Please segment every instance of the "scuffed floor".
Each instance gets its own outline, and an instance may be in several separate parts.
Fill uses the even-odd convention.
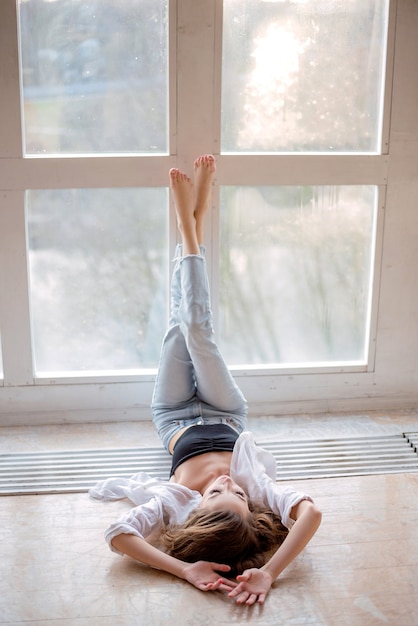
[[[264,606],[240,607],[220,593],[202,593],[184,582],[111,553],[103,539],[103,529],[130,505],[126,502],[104,503],[93,501],[85,494],[2,497],[0,501],[0,532],[2,551],[0,562],[0,624],[21,624],[57,626],[116,626],[123,625],[218,626],[253,623],[259,625],[372,626],[376,625],[416,626],[418,590],[418,474],[403,474],[311,480],[291,483],[311,494],[323,512],[323,521],[320,530],[306,549],[277,580]],[[141,432],[141,445],[154,445],[157,441],[149,423],[3,429],[2,451],[34,449],[77,449],[84,446],[126,445],[135,433]],[[406,413],[401,415],[366,415],[351,417],[262,418],[250,421],[250,427],[258,436],[290,438],[295,434],[314,437],[339,434],[343,436],[368,430],[391,432],[395,429],[418,430],[417,414]]]

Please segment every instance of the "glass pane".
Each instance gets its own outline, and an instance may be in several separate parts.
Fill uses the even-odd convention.
[[[222,189],[220,295],[220,338],[221,348],[229,364],[307,364],[353,362],[365,362],[369,325],[377,195],[377,188],[372,186],[290,187],[226,187]]]
[[[140,153],[167,152],[167,95],[168,91],[167,68],[167,22],[168,0],[95,0],[87,3],[83,0],[19,0],[20,18],[21,73],[23,97],[26,154],[119,153],[135,152]]]
[[[270,0],[224,0],[222,152],[380,152],[381,121],[388,8],[388,0],[289,0],[285,2]]]
[[[155,367],[158,361],[160,344],[166,325],[168,230],[168,203],[167,190],[163,188],[144,188],[140,189],[63,190],[53,191],[44,190],[27,192],[27,211],[29,250],[31,309],[36,373],[87,370],[104,370]]]

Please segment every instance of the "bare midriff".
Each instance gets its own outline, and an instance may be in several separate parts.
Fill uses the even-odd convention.
[[[174,436],[170,439],[168,447],[170,454],[173,454],[174,447],[179,438],[180,438],[185,431],[192,427],[192,424],[191,426],[187,426],[178,431]]]
[[[217,451],[215,452],[208,452],[191,458],[183,462],[175,471],[170,481],[186,486],[190,489],[198,491],[202,494],[206,487],[220,476],[230,474],[230,465],[232,456],[232,452],[228,451]]]

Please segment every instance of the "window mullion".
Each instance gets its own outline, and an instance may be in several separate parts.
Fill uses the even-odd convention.
[[[213,93],[214,71],[214,38],[215,6],[214,2],[197,2],[193,0],[178,0],[177,51],[177,137],[179,167],[190,168],[190,163],[197,155],[214,151],[213,140]]]
[[[144,156],[124,155],[118,156],[110,155],[106,156],[57,157],[14,159],[3,159],[0,175],[0,188],[15,189],[55,189],[78,188],[136,187],[147,186],[164,186],[168,183],[166,173],[170,167],[176,166],[174,158],[166,155]]]
[[[3,0],[1,9],[0,38],[0,57],[2,61],[2,69],[0,73],[0,132],[2,157],[22,157],[22,141],[19,72],[17,28],[17,4],[15,0]]]
[[[215,37],[219,37],[219,26],[222,18],[218,2],[197,2],[193,0],[178,0],[177,5],[177,158],[178,166],[191,176],[193,160],[200,154],[209,153],[219,155],[220,110],[220,74],[221,52],[217,50]],[[219,221],[217,217],[219,210],[219,196],[216,176],[214,192],[212,196],[212,210],[207,213],[205,226],[206,238],[206,253],[208,272],[212,288],[212,304],[216,321],[217,299],[217,280],[219,245]]]
[[[229,154],[220,156],[221,167],[219,169],[220,184],[241,185],[284,185],[337,184],[374,184],[383,185],[387,183],[388,165],[388,157],[373,155],[299,155],[267,155]]]
[[[27,250],[26,246],[25,227],[24,192],[20,191],[3,192],[3,202],[0,215],[0,247],[1,253],[0,276],[1,291],[0,310],[0,323],[2,335],[2,343],[4,378],[5,385],[14,386],[32,384],[33,380],[32,355],[28,289]]]
[[[391,111],[391,105],[393,85],[394,58],[395,46],[396,23],[397,5],[397,0],[391,0],[389,7],[388,32],[386,48],[386,53],[384,59],[386,70],[384,71],[385,79],[383,83],[382,104],[383,108],[381,138],[381,152],[386,156],[389,152],[389,142]]]

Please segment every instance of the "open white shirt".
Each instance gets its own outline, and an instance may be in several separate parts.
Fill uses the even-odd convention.
[[[137,506],[123,515],[105,531],[105,538],[112,550],[120,554],[111,544],[113,538],[121,534],[132,534],[144,539],[169,523],[184,523],[191,512],[198,508],[202,499],[201,494],[184,486],[154,478],[142,471],[128,479],[120,477],[112,478],[100,482],[90,490],[90,496],[96,499],[113,500],[128,498]],[[292,508],[303,500],[312,500],[310,496],[276,483],[276,466],[274,458],[269,452],[257,446],[252,433],[245,431],[237,438],[232,455],[230,471],[231,478],[245,491],[252,503],[269,508],[280,517],[284,526],[290,529],[295,522],[290,516]]]

